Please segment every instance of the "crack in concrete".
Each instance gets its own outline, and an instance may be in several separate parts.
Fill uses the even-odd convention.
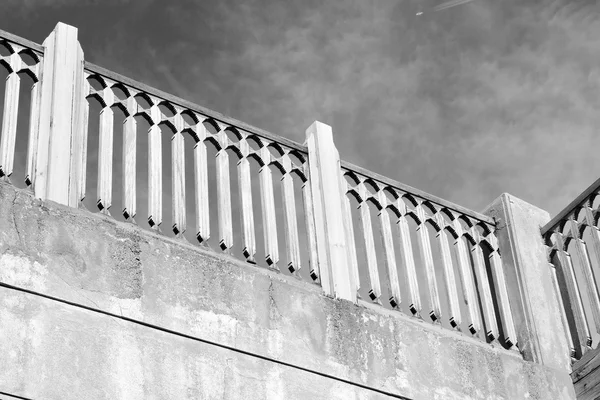
[[[18,194],[16,191],[12,203],[12,208],[11,212],[12,216],[13,224],[17,233],[19,244],[24,245],[22,235],[19,228],[16,220],[16,216],[15,207]]]
[[[61,276],[57,275],[58,278],[66,284],[66,285],[75,290],[78,295],[86,299],[94,305],[97,309],[101,309],[103,308],[99,306],[100,305],[80,291],[84,290],[88,290],[82,287],[76,286],[74,286],[68,282],[63,278]],[[122,325],[118,318],[112,317],[111,320],[112,321],[121,327]],[[120,304],[119,303],[119,307],[121,310],[121,316],[123,316],[122,311]],[[102,292],[94,291],[93,292],[101,293]]]
[[[282,317],[282,314],[277,305],[275,300],[273,296],[273,282],[271,279],[268,291],[270,303],[271,306],[276,310],[280,317]]]
[[[313,348],[312,344],[310,344],[307,338],[303,337],[301,337],[301,341],[303,342],[307,349],[313,349]]]

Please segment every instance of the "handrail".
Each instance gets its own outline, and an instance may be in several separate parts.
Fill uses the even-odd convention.
[[[342,160],[341,163],[342,168],[345,168],[374,179],[386,184],[397,188],[410,194],[421,198],[443,207],[453,210],[482,222],[495,226],[495,222],[493,218],[474,211],[420,190],[403,183],[397,181]]]
[[[548,232],[554,228],[577,207],[581,206],[581,204],[589,198],[589,196],[600,189],[600,178],[593,183],[584,191],[572,201],[559,213],[553,218],[545,225],[541,229],[542,236],[545,236]]]
[[[176,104],[180,106],[197,112],[227,124],[236,126],[248,132],[300,151],[307,153],[307,147],[290,139],[269,132],[207,108],[201,106],[197,104],[160,90],[143,83],[104,68],[92,63],[85,61],[85,69],[94,74],[97,74],[127,85],[139,90]]]
[[[27,47],[39,54],[43,54],[44,48],[42,45],[36,43],[26,39],[10,33],[0,29],[0,37],[25,47]]]

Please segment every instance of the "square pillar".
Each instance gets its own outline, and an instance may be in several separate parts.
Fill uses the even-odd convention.
[[[541,235],[541,227],[550,221],[550,215],[545,211],[513,196],[505,193],[495,200],[483,213],[495,219],[497,225],[496,233],[505,273],[510,304],[517,333],[518,346],[525,359],[567,372],[571,371],[570,347],[562,310],[560,304],[554,275],[548,259],[548,252]]]
[[[44,200],[51,200],[61,204],[77,207],[80,200],[81,175],[85,173],[84,156],[84,142],[83,133],[85,96],[83,92],[84,74],[84,65],[83,52],[77,38],[77,28],[58,22],[53,32],[43,41],[44,53],[41,81],[40,113],[38,124],[37,156],[35,162],[35,171],[32,181],[35,196]]]
[[[344,219],[345,194],[342,190],[343,186],[339,153],[333,142],[332,128],[326,124],[316,121],[306,131],[310,180],[313,199],[313,212],[315,223],[317,258],[322,289],[326,294],[357,303],[357,288],[356,275],[351,270],[347,245],[352,245],[346,236],[347,232]]]

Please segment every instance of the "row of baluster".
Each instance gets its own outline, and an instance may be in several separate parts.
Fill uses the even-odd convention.
[[[583,216],[582,222],[578,222],[575,218],[575,210],[571,213],[570,217],[543,232],[549,249],[549,259],[556,284],[557,297],[561,303],[566,315],[563,322],[569,335],[569,339],[572,357],[579,358],[591,348],[597,346],[600,338],[600,296],[595,269],[600,265],[600,231],[596,225],[597,218],[599,211],[591,208],[591,199],[587,199],[582,206],[577,208]]]
[[[211,134],[201,119],[191,127],[185,122],[181,113],[176,113],[172,119],[171,153],[172,231],[180,237],[187,229],[186,212],[186,185],[185,134],[194,138],[193,157],[193,172],[196,225],[196,238],[201,244],[210,238],[208,155],[206,141],[210,140],[218,146],[215,162],[216,174],[217,217],[219,247],[224,251],[231,249],[233,242],[230,165],[230,156],[226,150],[232,146],[224,129],[215,134]],[[252,191],[252,179],[249,157],[251,153],[261,164],[258,175],[266,263],[275,268],[280,259],[276,219],[276,209],[271,164],[275,158],[265,146],[256,151],[251,150],[248,141],[242,138],[236,145],[235,153],[241,155],[237,161],[237,172],[240,204],[242,253],[248,262],[255,262],[256,244]],[[123,214],[126,219],[133,219],[136,214],[136,141],[138,133],[136,117],[138,111],[149,115],[148,145],[148,224],[156,230],[161,224],[163,207],[162,138],[164,133],[159,124],[165,118],[155,104],[145,111],[130,96],[124,121],[122,135],[123,141]],[[99,144],[98,159],[97,204],[101,211],[106,212],[112,205],[114,118],[110,90],[105,90],[102,99],[103,106],[99,116]],[[287,268],[293,273],[301,269],[298,223],[291,162],[286,154],[279,160],[285,171],[281,179],[284,229],[288,264]],[[308,235],[313,231],[310,185],[303,182],[302,195]],[[85,107],[86,127],[90,107]],[[94,93],[93,89],[86,83],[88,95]]]
[[[381,257],[385,265],[390,298],[386,299],[393,308],[398,308],[402,300],[398,265],[402,266],[408,291],[405,295],[410,313],[420,316],[422,309],[422,291],[427,297],[429,307],[428,316],[433,321],[439,321],[442,315],[440,292],[428,229],[426,225],[429,220],[436,229],[436,237],[447,296],[448,321],[452,327],[460,330],[463,322],[461,302],[466,303],[468,329],[473,335],[483,329],[479,306],[481,300],[486,336],[491,342],[499,337],[498,316],[502,323],[505,346],[509,348],[515,344],[516,337],[500,255],[497,250],[496,239],[492,232],[484,239],[475,227],[466,232],[457,217],[449,225],[439,211],[430,217],[421,204],[410,211],[400,197],[390,204],[391,213],[387,211],[385,206],[388,202],[381,191],[376,196],[379,205],[378,222],[383,253]],[[348,230],[347,235],[353,242],[355,237],[350,196],[358,198],[358,220],[361,238],[350,247],[364,246],[365,259],[369,281],[369,297],[377,303],[382,295],[378,256],[370,210],[364,194],[356,196],[353,185],[348,184],[344,211]],[[496,313],[482,245],[483,241],[493,241],[490,246],[489,263],[500,315]],[[416,265],[408,217],[416,222],[416,236],[420,265]],[[356,281],[359,282],[359,269],[356,251],[352,250],[350,258]],[[454,249],[462,290],[462,299],[459,295],[452,253]],[[419,287],[417,268],[423,268],[427,285],[424,289]],[[449,244],[445,230],[454,238],[453,249]],[[397,259],[395,242],[397,241],[400,259]],[[390,219],[390,214],[396,217],[394,225]],[[470,250],[467,241],[471,242]]]

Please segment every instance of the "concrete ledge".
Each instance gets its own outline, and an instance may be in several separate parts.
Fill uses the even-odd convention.
[[[381,308],[323,297],[319,287],[149,232],[89,212],[38,201],[31,194],[0,183],[0,282],[126,317],[279,360],[401,396],[417,399],[575,399],[569,374],[522,360],[519,355]],[[38,399],[59,399],[236,398],[344,399],[389,398],[375,392],[278,365],[155,330],[12,289],[0,288],[0,391]]]

